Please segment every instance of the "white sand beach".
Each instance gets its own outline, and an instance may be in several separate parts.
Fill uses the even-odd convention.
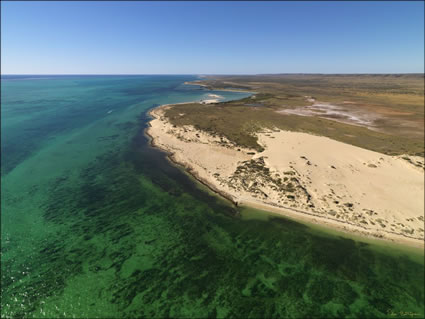
[[[342,230],[404,243],[415,246],[424,246],[424,159],[420,157],[406,156],[390,156],[364,149],[327,138],[304,133],[274,130],[264,130],[258,134],[259,143],[266,149],[259,153],[254,150],[244,149],[235,145],[223,137],[214,137],[190,126],[180,127],[173,127],[163,115],[164,109],[171,106],[162,106],[150,111],[153,118],[147,131],[152,138],[152,144],[168,152],[173,161],[182,165],[193,175],[211,188],[238,204],[260,208],[298,219],[331,226]]]

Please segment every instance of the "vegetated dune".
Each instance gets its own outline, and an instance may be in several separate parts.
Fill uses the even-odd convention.
[[[292,132],[275,129],[265,129],[257,133],[258,143],[265,149],[260,152],[252,149],[242,148],[224,137],[196,129],[190,125],[177,126],[170,123],[164,112],[172,106],[162,106],[151,111],[153,119],[147,132],[152,137],[154,145],[170,153],[172,160],[186,167],[191,174],[214,190],[238,204],[243,204],[274,211],[284,215],[330,225],[338,228],[371,236],[406,242],[415,245],[423,245],[424,235],[424,157],[410,156],[390,156],[337,141],[321,136],[298,132]]]

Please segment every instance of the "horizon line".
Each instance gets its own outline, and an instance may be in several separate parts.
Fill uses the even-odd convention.
[[[403,75],[408,74],[412,75],[417,74],[425,74],[425,70],[424,72],[367,72],[345,73],[331,73],[315,72],[311,73],[307,72],[300,72],[278,73],[48,73],[44,74],[38,73],[11,73],[1,74],[1,76],[14,75],[39,75],[43,76],[62,75],[185,75],[208,76],[236,75],[294,75]]]

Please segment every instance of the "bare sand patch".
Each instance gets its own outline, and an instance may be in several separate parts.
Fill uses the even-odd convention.
[[[374,122],[379,118],[377,115],[370,112],[363,112],[361,109],[339,105],[326,102],[319,102],[312,98],[305,99],[313,104],[312,105],[306,106],[302,106],[291,109],[283,109],[276,112],[283,114],[291,114],[303,116],[315,116],[349,124],[363,126],[372,129],[375,127]],[[355,103],[345,101],[341,104],[347,104],[351,105]]]
[[[357,232],[364,235],[404,242],[414,245],[424,246],[424,180],[423,157],[403,156],[394,157],[367,150],[320,136],[316,136],[304,133],[273,130],[264,130],[258,134],[259,142],[265,150],[259,153],[254,150],[240,148],[223,137],[210,135],[191,126],[175,127],[164,116],[165,106],[150,111],[153,119],[147,132],[152,137],[154,145],[170,153],[172,159],[183,166],[198,179],[237,204],[243,204],[277,212],[283,215],[328,225],[347,231]]]

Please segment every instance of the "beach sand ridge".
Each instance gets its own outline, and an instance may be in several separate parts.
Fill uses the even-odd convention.
[[[323,137],[305,133],[276,130],[263,130],[257,134],[259,142],[265,150],[261,152],[237,146],[224,137],[214,136],[191,126],[178,127],[171,124],[164,115],[164,111],[169,105],[156,108],[150,112],[153,118],[147,132],[152,137],[153,145],[169,152],[173,161],[183,166],[200,181],[239,205],[245,205],[271,211],[301,220],[305,220],[369,236],[403,242],[417,246],[424,246],[424,179],[423,158],[412,156],[389,156]]]

